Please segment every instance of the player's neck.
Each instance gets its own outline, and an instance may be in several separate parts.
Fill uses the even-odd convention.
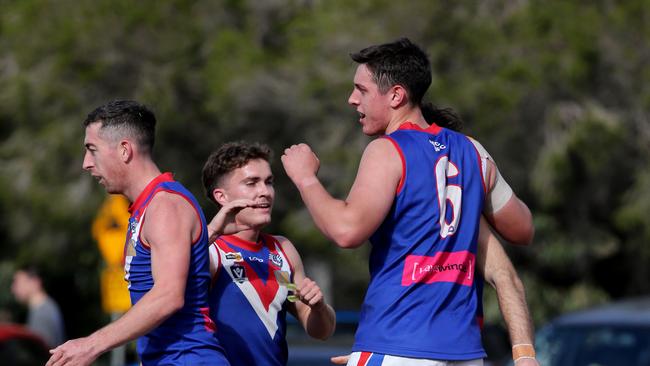
[[[47,298],[47,294],[41,291],[34,293],[28,301],[28,303],[29,307],[34,308],[39,306],[45,302]]]
[[[419,107],[410,107],[408,108],[404,107],[394,111],[393,115],[386,129],[385,134],[389,134],[397,130],[403,123],[408,122],[412,123],[424,129],[428,128],[429,125],[424,118],[421,111]]]
[[[247,230],[241,231],[233,235],[240,239],[253,243],[257,243],[258,240],[260,235],[261,231],[256,229],[250,229],[252,230]]]
[[[129,179],[129,183],[123,193],[131,202],[134,202],[144,190],[150,182],[161,174],[161,172],[154,162],[150,160],[147,160],[133,166],[128,172],[131,176]]]

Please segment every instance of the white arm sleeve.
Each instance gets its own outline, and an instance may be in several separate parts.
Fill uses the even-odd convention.
[[[486,199],[484,207],[484,213],[495,213],[504,206],[513,195],[513,191],[503,177],[502,177],[494,160],[483,146],[473,138],[469,137],[470,140],[474,145],[480,157],[484,183],[488,190],[486,193]],[[489,190],[489,186],[487,170],[488,166],[488,161],[492,161],[495,168],[495,179],[494,186]]]

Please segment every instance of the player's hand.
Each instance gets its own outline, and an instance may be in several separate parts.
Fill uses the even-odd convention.
[[[300,187],[308,182],[315,180],[320,165],[320,161],[307,144],[302,143],[297,145],[293,145],[285,150],[281,158],[283,166],[287,174],[294,184]]]
[[[88,337],[71,340],[49,351],[51,356],[45,366],[86,366],[92,364],[93,362],[98,356],[93,350],[93,348],[89,341]]]
[[[234,234],[241,231],[250,229],[249,226],[237,223],[236,216],[242,209],[249,207],[255,207],[256,203],[255,201],[248,199],[237,199],[239,200],[234,200],[222,206],[222,207],[208,225],[208,230],[209,242],[213,242],[217,236],[222,235]]]
[[[320,288],[314,281],[306,277],[305,277],[301,283],[296,287],[296,296],[305,304],[312,308],[317,308],[325,305],[324,297]]]
[[[335,356],[330,358],[330,360],[333,364],[340,365],[346,365],[348,362],[350,358],[350,355],[345,355],[347,356]]]

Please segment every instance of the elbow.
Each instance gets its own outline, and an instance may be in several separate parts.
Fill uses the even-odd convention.
[[[527,227],[521,228],[521,229],[517,235],[511,241],[513,244],[523,246],[527,246],[531,244],[532,244],[534,238],[535,230],[533,225],[532,224]]]
[[[310,337],[317,339],[321,341],[325,341],[330,338],[333,333],[333,328],[331,332],[322,332],[310,334]]]
[[[496,269],[490,272],[486,273],[486,276],[485,280],[496,290],[507,287],[513,288],[517,288],[517,282],[522,283],[519,280],[517,275],[512,267],[505,267],[507,268]]]
[[[308,335],[312,338],[324,341],[328,340],[334,333],[335,329],[335,324],[333,321],[333,323],[326,327],[320,328],[316,330],[312,329],[308,332]]]
[[[510,243],[514,245],[521,246],[528,246],[533,242],[535,231],[533,224],[531,222],[526,225],[516,226],[517,227],[512,226],[508,228],[501,228],[501,230],[497,230],[502,237]]]
[[[177,295],[169,299],[169,301],[166,301],[165,313],[169,316],[180,310],[184,307],[184,297],[183,295],[179,296]]]
[[[354,235],[356,234],[352,232],[348,231],[346,232],[332,237],[332,239],[339,248],[346,249],[353,249],[359,247],[364,243],[365,239],[362,238],[358,235]]]

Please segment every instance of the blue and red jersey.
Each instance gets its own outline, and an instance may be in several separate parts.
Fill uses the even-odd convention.
[[[232,365],[280,366],[286,365],[288,356],[286,338],[286,300],[288,293],[287,283],[293,282],[293,268],[277,239],[271,235],[261,234],[257,242],[246,241],[233,235],[220,236],[210,247],[210,254],[216,269],[209,298],[211,314],[217,325],[219,341],[224,348],[228,359]]]
[[[143,365],[228,365],[222,349],[214,335],[215,325],[209,316],[208,301],[208,293],[210,277],[209,268],[208,241],[205,218],[201,209],[193,195],[179,183],[174,181],[171,173],[164,173],[152,180],[129,208],[131,215],[125,245],[125,271],[132,304],[136,304],[154,285],[151,266],[151,252],[149,247],[141,241],[140,234],[145,218],[147,208],[153,197],[159,192],[177,194],[186,199],[192,206],[201,222],[202,230],[200,237],[192,246],[183,308],[179,310],[150,332],[137,340],[137,350]]]
[[[390,212],[370,239],[372,246],[369,265],[371,279],[363,305],[353,351],[373,352],[408,357],[441,360],[467,360],[486,357],[481,342],[479,321],[481,281],[476,281],[475,272],[479,225],[485,194],[480,158],[474,146],[465,135],[434,125],[424,130],[411,123],[405,123],[396,131],[384,137],[393,143],[402,158],[403,172]]]

